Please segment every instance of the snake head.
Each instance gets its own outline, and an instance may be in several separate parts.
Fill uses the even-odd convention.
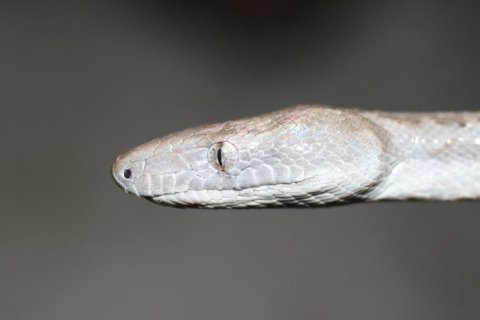
[[[372,124],[359,115],[337,109],[312,107],[296,107],[256,117],[197,127],[181,131],[139,146],[119,156],[112,169],[114,179],[125,191],[148,199],[158,204],[181,207],[229,208],[296,206],[311,206],[351,200],[372,186],[378,178],[384,155],[381,140],[385,138]]]

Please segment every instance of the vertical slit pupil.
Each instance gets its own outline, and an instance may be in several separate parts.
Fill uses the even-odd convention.
[[[220,166],[223,167],[222,154],[222,150],[220,147],[217,151],[217,159]]]

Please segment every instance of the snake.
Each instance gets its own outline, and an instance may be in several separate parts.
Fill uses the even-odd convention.
[[[339,205],[368,201],[400,201],[415,200],[438,201],[480,200],[480,111],[451,112],[393,112],[314,105],[302,105],[252,117],[194,127],[151,140],[120,155],[112,165],[112,174],[115,181],[123,190],[161,205],[186,208],[244,208],[311,207]]]

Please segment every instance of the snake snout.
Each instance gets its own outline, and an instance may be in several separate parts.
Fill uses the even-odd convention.
[[[139,193],[135,184],[139,177],[142,175],[144,167],[144,161],[131,161],[127,158],[118,157],[112,167],[112,175],[116,183],[123,189],[127,192],[139,195]]]
[[[129,166],[129,165],[128,161],[117,159],[117,161],[113,164],[111,173],[113,178],[117,184],[118,185],[127,192],[126,187],[132,183],[132,170]]]

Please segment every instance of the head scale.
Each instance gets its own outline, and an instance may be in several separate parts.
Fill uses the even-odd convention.
[[[193,128],[150,141],[119,156],[112,169],[115,181],[126,191],[141,196],[160,204],[181,207],[230,208],[292,206],[310,206],[350,198],[376,181],[383,154],[378,132],[361,116],[347,114],[338,109],[299,107],[285,110],[257,117]]]

